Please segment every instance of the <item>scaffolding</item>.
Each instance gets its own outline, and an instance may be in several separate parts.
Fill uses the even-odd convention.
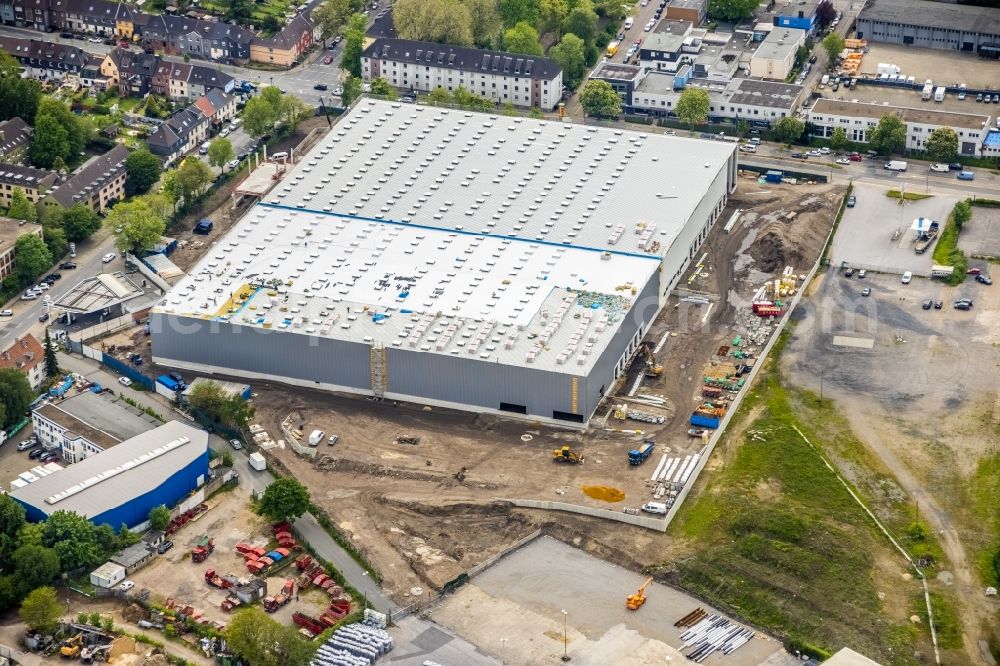
[[[387,381],[387,356],[385,347],[380,343],[371,345],[370,351],[371,386],[373,397],[377,400],[382,400],[386,391]]]

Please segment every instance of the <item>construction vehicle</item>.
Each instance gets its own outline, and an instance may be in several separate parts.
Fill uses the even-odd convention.
[[[650,585],[653,580],[654,579],[650,577],[639,587],[636,593],[627,597],[626,604],[627,609],[632,610],[638,610],[646,602],[645,590]]]
[[[106,661],[108,652],[110,651],[111,645],[90,646],[82,648],[80,655],[82,663],[93,663],[96,661]]]
[[[629,451],[628,455],[629,465],[640,465],[650,456],[655,448],[655,442],[652,440],[644,440],[643,444],[636,448]]]
[[[650,377],[660,377],[663,372],[663,366],[657,363],[650,344],[644,343],[642,346],[645,359],[645,376]]]
[[[214,542],[208,535],[202,536],[197,545],[192,551],[192,562],[199,563],[205,561],[209,555],[214,551]]]
[[[567,445],[553,451],[552,454],[553,461],[558,463],[581,464],[584,462],[584,458],[575,452]]]
[[[77,658],[80,654],[84,639],[84,634],[81,632],[72,637],[64,640],[60,648],[60,655],[65,658]]]
[[[275,612],[282,607],[290,602],[294,593],[295,580],[287,578],[279,594],[266,596],[263,601],[265,611],[271,613]]]
[[[219,576],[214,569],[207,569],[204,574],[205,582],[212,586],[222,589],[235,589],[238,583],[238,579],[234,575],[230,574],[223,576]]]

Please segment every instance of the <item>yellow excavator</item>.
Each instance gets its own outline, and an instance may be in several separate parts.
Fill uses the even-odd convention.
[[[627,609],[632,610],[637,610],[646,602],[645,590],[650,585],[654,578],[650,577],[639,587],[636,593],[627,597],[626,604]]]
[[[564,446],[559,449],[553,450],[552,455],[553,461],[572,464],[581,464],[584,462],[584,458],[577,453],[571,450],[570,446]]]
[[[64,641],[61,646],[60,651],[61,656],[65,658],[77,658],[80,654],[84,637],[82,633],[78,633],[78,634]]]
[[[650,345],[644,342],[642,345],[645,358],[645,375],[648,377],[658,377],[662,375],[663,371],[663,366],[656,363],[656,359]]]

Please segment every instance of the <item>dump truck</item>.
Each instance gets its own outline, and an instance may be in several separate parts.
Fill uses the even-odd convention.
[[[295,580],[287,579],[284,584],[280,593],[273,595],[269,595],[264,598],[263,603],[265,611],[271,613],[275,612],[282,607],[290,602],[294,593]]]
[[[584,462],[584,458],[575,452],[568,446],[564,446],[559,449],[553,450],[552,455],[553,461],[562,463],[577,464],[581,464]]]
[[[940,226],[938,222],[931,222],[926,232],[920,234],[914,247],[915,254],[923,254],[932,245],[938,234]]]
[[[214,551],[214,542],[209,536],[203,535],[199,541],[197,546],[192,550],[192,562],[199,563],[205,561],[209,555]]]
[[[655,448],[655,442],[652,440],[645,440],[638,448],[628,451],[628,459],[630,465],[639,465],[649,458]]]
[[[204,577],[207,584],[222,589],[233,589],[237,586],[238,582],[237,578],[231,574],[224,576],[219,576],[214,569],[209,569],[205,571]]]

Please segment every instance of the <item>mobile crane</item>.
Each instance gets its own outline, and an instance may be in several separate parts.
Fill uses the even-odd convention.
[[[627,609],[632,610],[638,610],[646,602],[645,590],[650,585],[654,578],[650,577],[639,587],[636,593],[627,597],[626,604]]]

